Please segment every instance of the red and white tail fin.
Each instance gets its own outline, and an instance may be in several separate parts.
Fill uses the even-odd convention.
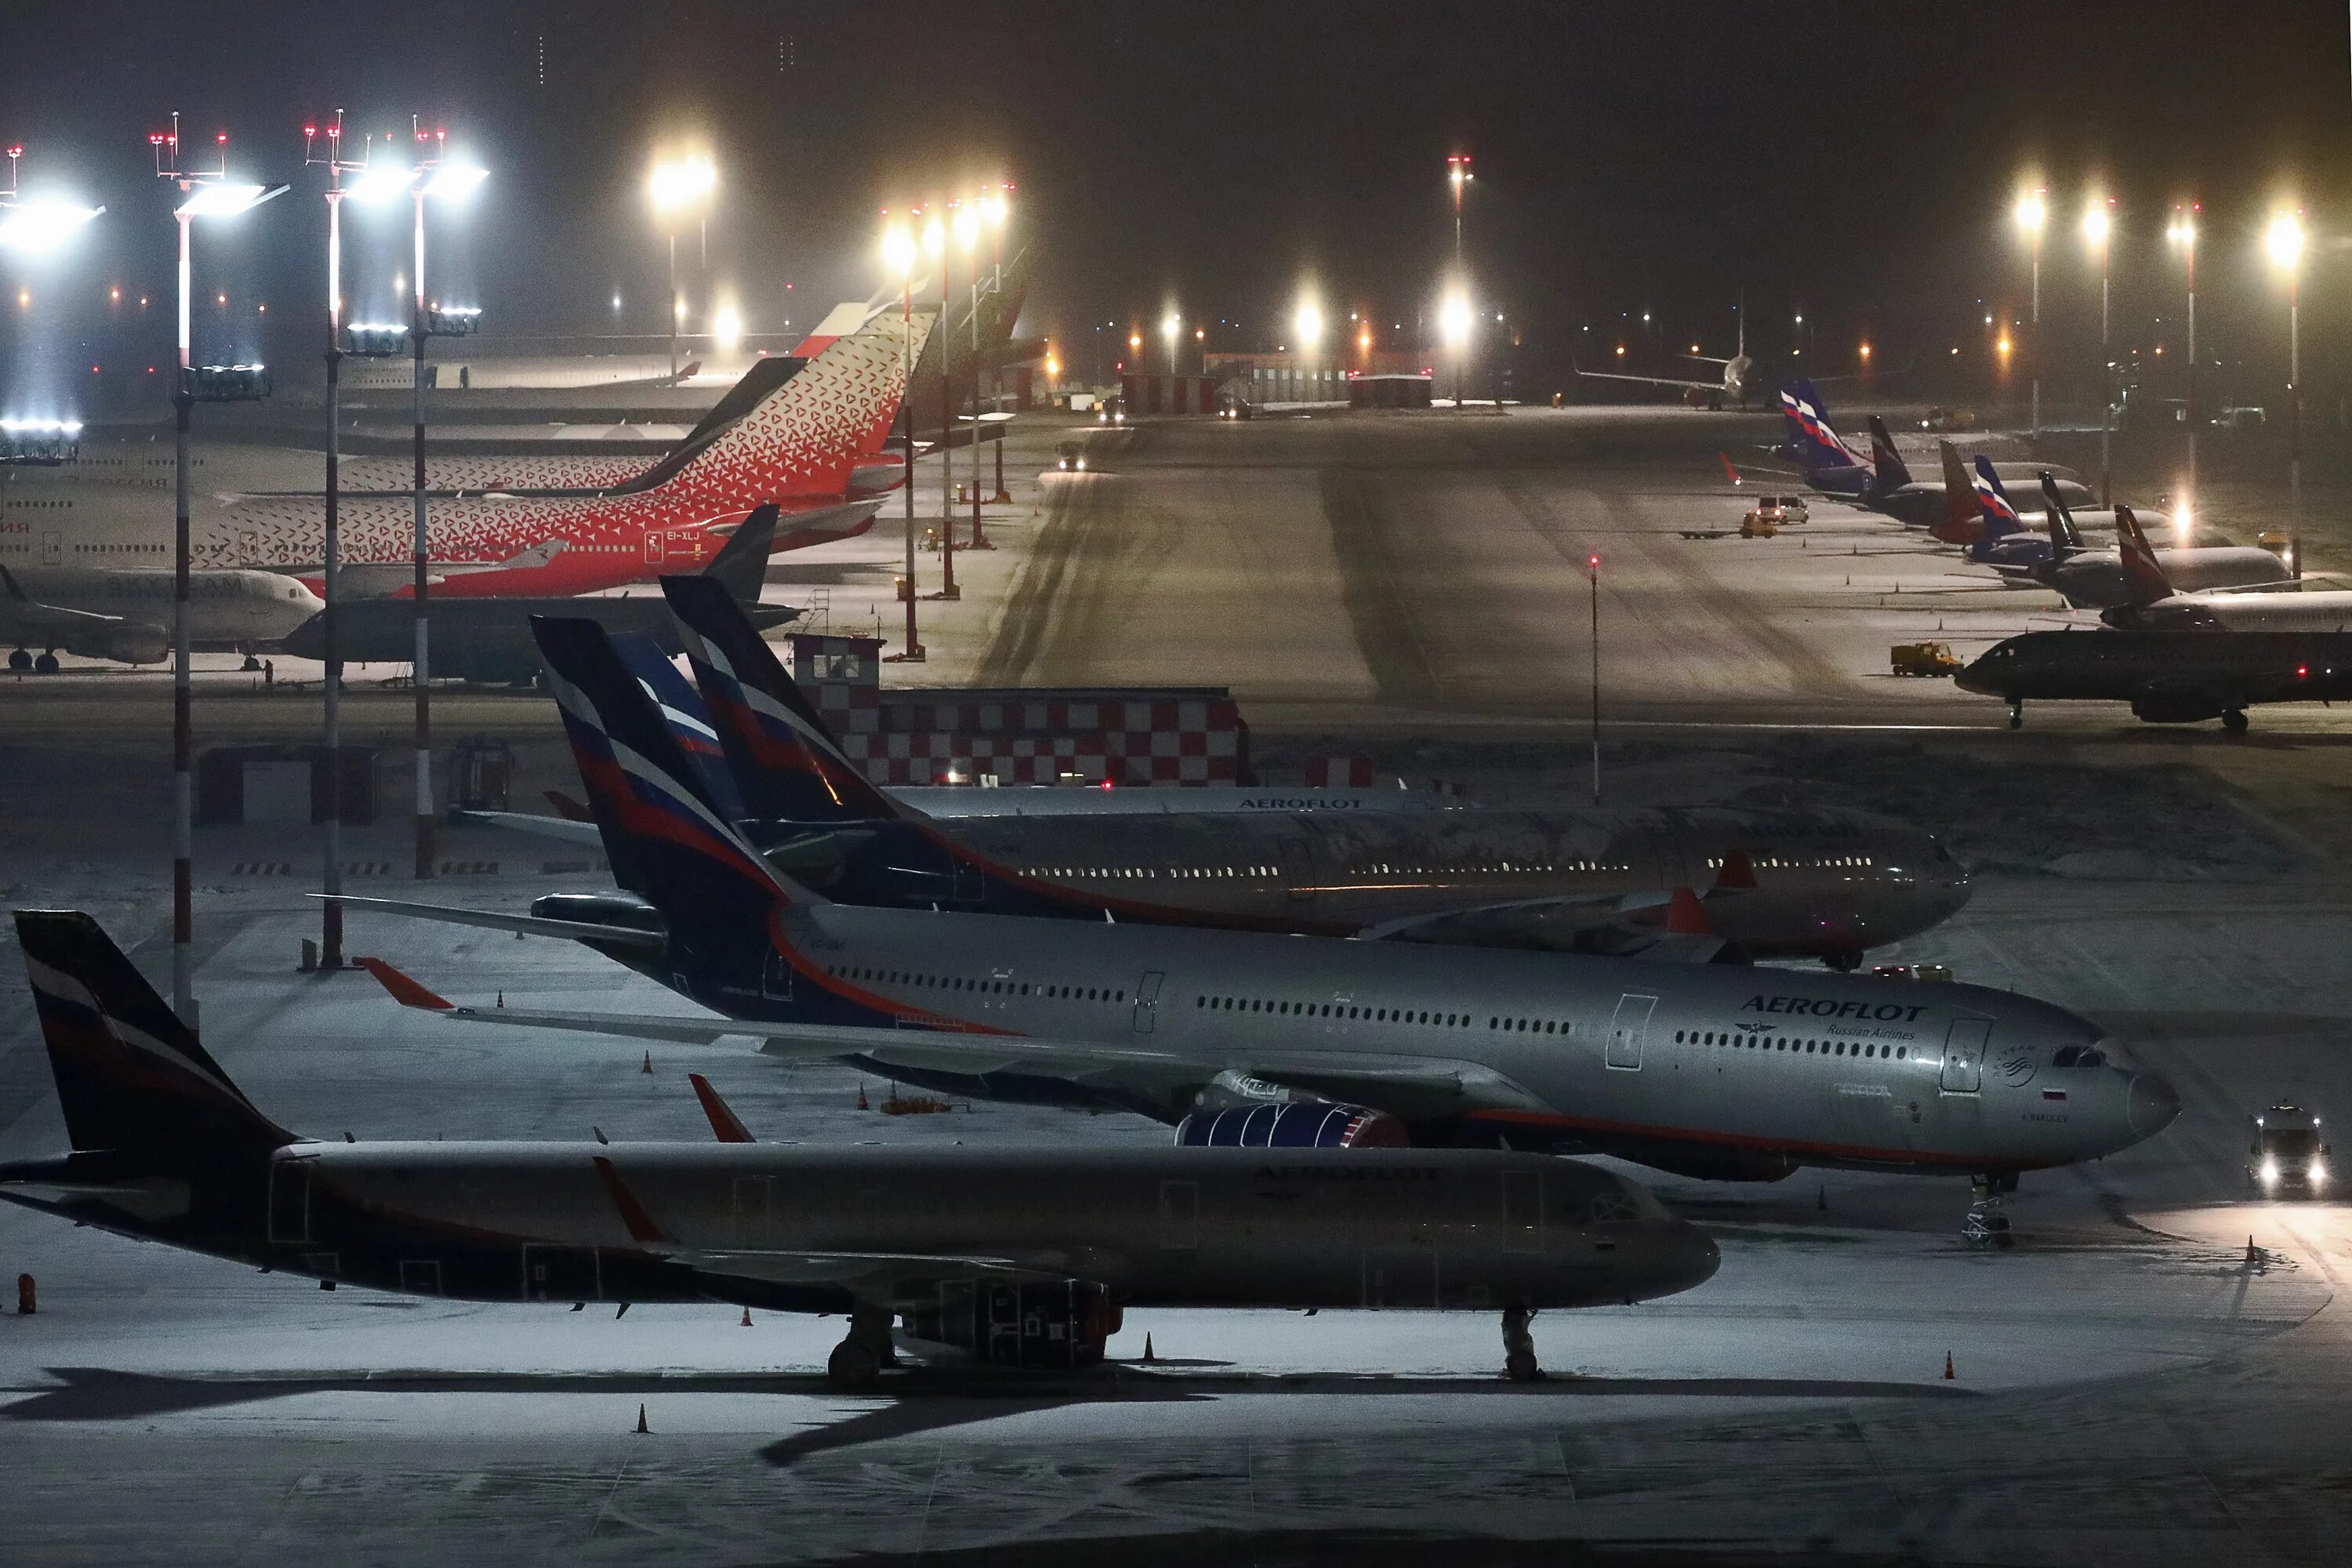
[[[2173,597],[2175,591],[2129,506],[2118,505],[2116,509],[2118,553],[2129,606],[2140,606]]]
[[[752,1135],[702,1074],[689,1072],[688,1079],[719,1142],[733,1143],[749,1143],[755,1141]]]
[[[901,404],[908,367],[918,362],[937,315],[918,313],[908,320],[886,310],[826,343],[801,370],[706,446],[659,489],[666,494],[688,498],[717,517],[789,499],[844,495],[858,465],[883,447]]]
[[[862,301],[846,301],[834,307],[800,343],[790,351],[793,355],[805,360],[815,358],[839,338],[852,334],[864,325],[874,312],[873,308]]]
[[[1715,934],[1696,894],[1691,888],[1685,886],[1672,889],[1667,910],[1665,930],[1669,936],[1711,936]]]

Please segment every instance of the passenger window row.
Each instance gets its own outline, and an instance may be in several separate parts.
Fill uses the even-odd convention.
[[[1229,1011],[1296,1016],[1414,1024],[1436,1027],[1467,1027],[1472,1021],[1468,1016],[1451,1012],[1368,1006],[1340,1003],[1318,1003],[1196,994],[1196,1010]]]
[[[1057,984],[1048,985],[994,978],[982,979],[935,975],[869,966],[828,965],[826,973],[835,977],[895,985],[971,993],[1118,1004],[1124,1002],[1124,990]]]
[[[1730,1031],[1675,1031],[1675,1042],[1707,1046],[1877,1058],[1907,1059],[1907,1046],[1888,1047],[1874,1043],[1734,1034]]]
[[[1024,868],[1021,874],[1042,879],[1155,879],[1163,875],[1172,879],[1201,879],[1279,876],[1279,868],[1268,864],[1236,867],[1107,868]]]
[[[1577,859],[1561,863],[1500,860],[1473,864],[1433,865],[1412,865],[1377,863],[1350,868],[1348,874],[1354,876],[1458,874],[1465,872],[1529,874],[1568,872],[1631,872],[1631,863],[1614,863],[1588,859]]]
[[[1488,1029],[1507,1032],[1538,1033],[1547,1035],[1573,1036],[1576,1030],[1573,1023],[1566,1020],[1551,1019],[1489,1017]]]
[[[1874,856],[1833,856],[1805,858],[1791,856],[1759,856],[1751,858],[1750,865],[1756,868],[1861,868],[1875,866]],[[1704,863],[1708,869],[1721,869],[1726,862],[1723,857],[1710,857]]]

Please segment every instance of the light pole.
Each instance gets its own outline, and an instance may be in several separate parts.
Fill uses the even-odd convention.
[[[993,249],[992,286],[998,294],[1000,312],[1003,309],[1002,253],[1004,230],[1009,220],[1009,192],[1014,187],[1009,183],[988,193],[982,204],[992,236]],[[992,443],[996,485],[991,504],[1009,505],[1012,500],[1005,486],[1003,473],[1003,441],[1000,439]],[[973,549],[993,548],[982,535],[979,514],[975,509]],[[992,369],[992,390],[1001,395],[1001,366]],[[1049,371],[1049,403],[1055,375]],[[978,321],[975,313],[975,349],[978,345]],[[1009,335],[1012,322],[1003,322]]]
[[[1318,301],[1311,293],[1301,299],[1295,310],[1293,323],[1295,340],[1299,343],[1302,357],[1318,364],[1315,374],[1319,374],[1319,347],[1325,326],[1323,314]],[[1297,395],[1295,381],[1291,395]]]
[[[2039,311],[2039,279],[2042,236],[2046,223],[2047,208],[2042,192],[2037,190],[2020,198],[2014,208],[2015,222],[2029,241],[2031,280],[2030,338],[2028,352],[2032,363],[2031,430],[2037,437],[2040,431],[2041,374],[2042,357]]]
[[[903,650],[892,658],[902,662],[921,662],[927,656],[918,637],[916,592],[916,517],[914,489],[915,454],[911,376],[911,281],[918,257],[917,240],[907,223],[887,221],[887,211],[880,251],[887,270],[898,274],[902,288],[902,391],[899,412],[904,430],[904,475],[905,560],[902,595],[906,607],[906,628]]]
[[[1588,559],[1591,613],[1591,789],[1593,805],[1598,808],[1601,800],[1600,718],[1600,641],[1598,632],[1598,581],[1599,555],[1593,552]]]
[[[988,198],[984,195],[958,206],[951,223],[952,236],[971,267],[971,296],[972,363],[971,368],[972,426],[970,458],[972,548],[984,548],[980,468],[979,374],[982,342],[979,312],[982,287],[976,249],[985,217],[983,208]]]
[[[1455,406],[1458,412],[1465,406],[1466,367],[1474,320],[1473,309],[1465,290],[1457,282],[1448,292],[1441,305],[1439,319],[1442,340],[1454,362],[1456,384]]]
[[[2303,574],[2300,542],[2302,474],[2301,386],[2299,370],[2299,271],[2306,240],[2299,211],[2282,211],[2273,217],[2265,236],[2265,247],[2273,266],[2285,275],[2288,291],[2289,350],[2288,412],[2290,426],[2290,518],[2289,548],[2293,574],[2299,579]]]
[[[2100,353],[2100,394],[2102,401],[2101,449],[2101,506],[2112,507],[2110,442],[2113,423],[2112,363],[2110,342],[2112,198],[2093,198],[2085,210],[2082,227],[2086,243],[2097,251],[2101,271]]]
[[[2186,270],[2188,379],[2185,414],[2187,431],[2187,482],[2184,499],[2176,510],[2176,531],[2180,545],[2189,543],[2193,531],[2193,509],[2198,493],[2197,446],[2199,430],[2197,377],[2195,251],[2197,234],[2195,216],[2201,205],[2193,203],[2183,208],[2176,206],[2174,218],[2167,229],[2167,239],[2182,250]]]
[[[668,298],[669,374],[674,384],[678,374],[678,331],[683,313],[677,272],[677,232],[679,218],[689,210],[698,210],[707,218],[707,207],[716,184],[716,167],[707,156],[694,155],[656,162],[648,179],[648,195],[656,213],[664,219],[667,235]]]
[[[952,364],[953,335],[951,329],[948,258],[950,226],[960,217],[960,203],[949,201],[946,219],[935,215],[923,226],[923,248],[939,268],[940,314],[933,336],[940,343],[942,428],[940,435],[942,486],[940,524],[942,560],[942,586],[933,597],[946,602],[960,599],[960,589],[954,578],[953,495],[953,436],[957,426]]]
[[[173,610],[174,825],[173,998],[174,1012],[193,1028],[197,1021],[193,990],[193,907],[192,654],[189,622],[191,583],[190,470],[189,449],[192,409],[195,401],[249,401],[268,395],[268,374],[261,365],[206,366],[200,374],[192,363],[190,320],[191,240],[194,219],[232,217],[287,190],[226,180],[226,132],[216,137],[217,163],[210,169],[184,169],[176,110],[171,132],[150,134],[159,177],[171,181],[185,196],[174,212],[177,227],[177,370],[173,391],[175,423],[175,508],[173,606]]]
[[[1171,378],[1171,398],[1174,395],[1172,382],[1178,374],[1177,347],[1181,330],[1181,319],[1172,311],[1161,322],[1161,332],[1167,345],[1170,372]]]
[[[1471,158],[1465,154],[1454,154],[1448,157],[1448,182],[1451,191],[1454,213],[1454,268],[1458,274],[1462,269],[1464,262],[1463,229],[1463,204],[1465,188],[1474,178],[1471,166]]]
[[[408,188],[413,199],[413,254],[411,346],[413,372],[413,471],[412,505],[414,747],[415,781],[414,876],[420,880],[432,878],[436,840],[431,768],[430,668],[425,440],[426,342],[433,336],[467,336],[478,327],[479,311],[428,308],[425,282],[425,207],[428,198],[447,201],[467,197],[488,174],[477,165],[445,163],[446,131],[425,132],[420,126],[414,134],[421,151]]]

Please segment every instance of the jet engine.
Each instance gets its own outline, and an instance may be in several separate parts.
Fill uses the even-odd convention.
[[[986,1364],[1072,1369],[1102,1362],[1108,1339],[1121,1328],[1122,1313],[1105,1286],[1075,1279],[1027,1283],[950,1281],[939,1285],[939,1301],[904,1313],[905,1332],[919,1354],[924,1344],[950,1347]]]
[[[159,663],[170,656],[169,637],[162,627],[148,623],[123,621],[77,632],[61,642],[65,651],[77,656],[136,665]]]
[[[2229,705],[2212,693],[2200,689],[2152,687],[2145,689],[2132,700],[2132,712],[2143,721],[2157,723],[2187,723],[2199,722],[2219,717]]]
[[[534,918],[637,930],[666,935],[666,923],[649,902],[631,893],[614,891],[588,893],[549,893],[533,900],[530,912]]]
[[[1177,1127],[1174,1141],[1178,1146],[1258,1148],[1342,1148],[1403,1147],[1410,1143],[1403,1122],[1382,1112],[1354,1106],[1309,1100],[1280,1101],[1201,1110],[1187,1116]]]

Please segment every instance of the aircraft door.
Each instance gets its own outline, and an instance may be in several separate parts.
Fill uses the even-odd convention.
[[[1939,1086],[1943,1092],[1974,1094],[1979,1091],[1982,1064],[1988,1050],[1992,1023],[1988,1019],[1964,1018],[1953,1022],[1948,1034]]]
[[[793,968],[786,955],[772,946],[765,955],[762,965],[761,993],[764,999],[790,1002],[793,997]]]
[[[1648,1024],[1658,999],[1654,994],[1624,994],[1614,1014],[1605,1052],[1605,1064],[1608,1068],[1638,1071],[1642,1066],[1643,1045]]]
[[[1160,994],[1164,979],[1163,972],[1147,972],[1140,978],[1137,988],[1132,1017],[1132,1029],[1139,1034],[1150,1034],[1155,1031]]]
[[[44,531],[41,537],[41,564],[53,566],[62,564],[62,534],[57,531]]]
[[[548,1245],[526,1245],[521,1248],[525,1300],[538,1301],[583,1301],[602,1300],[599,1254],[597,1249]]]
[[[656,530],[647,529],[643,535],[643,543],[646,563],[649,565],[657,565],[663,563],[665,557],[665,542],[663,534]]]

